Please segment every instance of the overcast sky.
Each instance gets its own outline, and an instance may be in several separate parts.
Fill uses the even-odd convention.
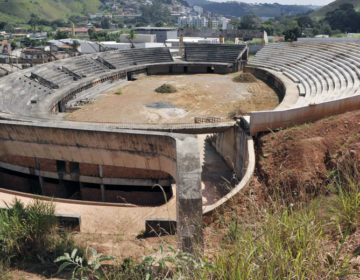
[[[275,0],[277,1],[271,0],[242,0],[238,2],[255,3],[272,3],[287,4],[306,5],[317,5],[319,6],[328,4],[334,1],[334,0],[290,0]],[[214,1],[218,2],[231,1],[235,1],[233,0],[211,0]]]

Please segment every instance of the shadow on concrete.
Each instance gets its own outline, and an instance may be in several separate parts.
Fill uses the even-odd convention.
[[[203,204],[204,206],[209,205],[214,203],[229,192],[233,187],[231,182],[233,173],[231,167],[230,169],[222,158],[217,152],[213,146],[204,139],[203,146],[199,148],[203,149],[202,172],[202,188]]]

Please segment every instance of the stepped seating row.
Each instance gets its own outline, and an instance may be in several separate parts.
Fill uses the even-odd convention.
[[[55,85],[59,88],[63,87],[73,82],[75,79],[72,75],[68,73],[60,67],[52,66],[54,67],[42,67],[38,69],[33,72],[32,73],[39,77],[39,78],[49,82]],[[43,83],[40,80],[39,83]]]
[[[242,53],[246,50],[247,46],[244,44],[238,45],[234,45],[218,44],[184,43],[185,51],[185,60],[191,62],[207,62],[230,63],[235,63],[241,57]]]
[[[300,97],[296,105],[306,105],[315,102],[323,102],[353,95],[359,93],[360,77],[360,42],[355,41],[350,43],[325,41],[303,41],[305,42],[283,43],[269,44],[256,54],[249,64],[250,66],[266,68],[281,72],[297,85]]]
[[[25,114],[31,112],[31,105],[36,103],[47,95],[51,94],[54,91],[34,81],[29,78],[22,75],[18,75],[10,79],[7,77],[8,81],[3,81],[0,85],[0,111],[10,113],[20,111]]]
[[[99,54],[99,58],[118,69],[124,68],[136,65],[142,65],[160,63],[168,63],[173,61],[172,57],[168,48],[140,48],[138,49],[127,49],[123,50],[106,52]]]
[[[134,49],[99,53],[96,58],[92,55],[85,55],[71,58],[36,66],[1,78],[0,89],[0,112],[14,113],[18,113],[22,115],[30,116],[34,114],[36,109],[36,105],[42,100],[51,94],[55,95],[58,89],[61,90],[71,86],[75,86],[75,82],[87,77],[97,77],[115,68],[120,69],[135,65],[143,65],[159,63],[169,63],[174,62],[168,48],[145,48],[143,49]],[[113,64],[116,67],[108,67]],[[109,59],[108,64],[105,59]]]
[[[86,56],[80,56],[71,61],[70,63],[66,64],[67,69],[68,69],[80,76],[83,77],[102,74],[110,70],[108,68],[99,62],[93,59]]]

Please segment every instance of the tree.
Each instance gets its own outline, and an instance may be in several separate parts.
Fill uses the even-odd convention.
[[[36,28],[40,21],[40,19],[37,15],[32,13],[30,17],[30,21],[29,19],[28,23],[32,28],[34,33],[35,31],[36,33]]]
[[[296,27],[292,29],[289,29],[283,32],[284,37],[285,35],[285,40],[288,41],[297,41],[298,37],[302,36],[301,35],[301,31],[299,27]]]
[[[110,20],[107,18],[103,17],[101,21],[101,28],[104,29],[110,29]]]
[[[89,28],[88,31],[89,38],[92,40],[93,39],[96,32],[94,28]]]
[[[79,41],[75,40],[73,40],[72,45],[73,51],[76,52],[78,51],[78,48],[80,45]]]
[[[57,40],[69,38],[69,33],[66,31],[64,31],[58,30],[55,35],[55,39]]]
[[[340,4],[339,8],[327,13],[325,19],[330,25],[333,30],[338,29],[342,31],[343,32],[360,32],[360,13],[355,11],[354,6],[351,4],[346,3],[341,5]]]
[[[311,18],[307,15],[303,15],[305,16],[300,16],[297,20],[297,22],[299,26],[301,29],[302,30],[306,29],[304,28],[309,28],[313,27],[313,22]]]
[[[240,25],[241,29],[259,29],[261,25],[261,18],[254,14],[249,14],[244,16],[241,19],[241,23]]]
[[[17,47],[17,45],[15,41],[12,41],[11,44],[11,50],[15,50]]]
[[[0,30],[4,30],[4,29],[7,24],[7,22],[0,22]]]
[[[236,29],[240,29],[241,22],[240,19],[236,18],[232,18],[229,23],[231,25]]]

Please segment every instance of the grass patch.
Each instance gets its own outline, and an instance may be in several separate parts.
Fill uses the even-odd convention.
[[[0,263],[5,268],[10,268],[26,266],[38,266],[41,262],[41,273],[45,273],[51,274],[56,268],[52,261],[59,255],[76,246],[72,236],[64,232],[59,232],[57,226],[57,220],[54,214],[55,208],[52,202],[46,202],[34,200],[26,206],[20,201],[15,199],[13,203],[6,206],[8,207],[0,212]]]
[[[233,81],[239,83],[253,83],[257,82],[257,80],[255,76],[254,76],[250,73],[241,73],[241,74],[233,78]]]
[[[122,95],[123,93],[121,89],[119,89],[113,93],[116,95]]]
[[[177,92],[177,89],[175,88],[176,87],[170,84],[166,84],[166,83],[164,84],[154,90],[158,93],[166,94],[173,93]]]

